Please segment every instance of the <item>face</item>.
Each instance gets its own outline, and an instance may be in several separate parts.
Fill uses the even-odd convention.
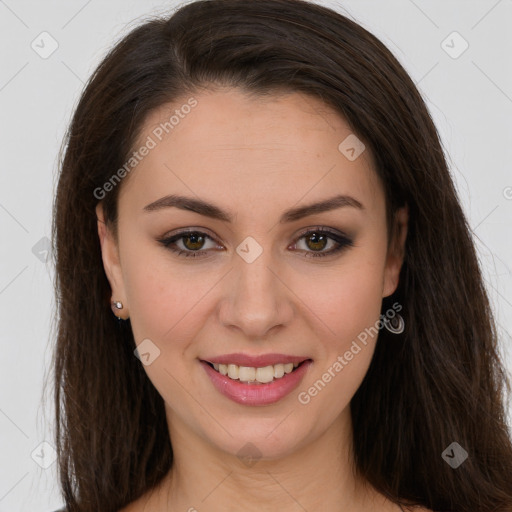
[[[165,401],[170,429],[177,437],[187,432],[225,453],[236,454],[251,441],[264,457],[273,458],[287,455],[312,442],[349,415],[349,402],[363,380],[374,351],[376,336],[362,334],[378,323],[382,300],[396,289],[402,258],[408,212],[399,211],[397,237],[388,245],[384,190],[375,172],[371,155],[348,138],[355,136],[342,118],[319,100],[297,93],[262,98],[250,97],[235,88],[202,93],[154,111],[145,122],[136,146],[150,148],[120,185],[118,233],[117,244],[104,225],[100,204],[97,209],[104,266],[112,288],[112,298],[124,302],[121,316],[130,318],[136,344],[143,346],[146,373]],[[305,208],[332,199],[329,207]],[[306,361],[290,372],[290,363]]]

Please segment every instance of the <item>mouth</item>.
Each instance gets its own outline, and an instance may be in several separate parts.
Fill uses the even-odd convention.
[[[251,355],[238,353],[212,357],[199,361],[216,390],[229,399],[239,404],[247,406],[265,406],[274,404],[285,398],[296,388],[309,372],[314,360],[310,358],[280,354]]]
[[[312,361],[311,359],[305,359],[300,362],[281,363],[259,367],[240,366],[232,363],[225,364],[212,362],[203,360],[203,362],[210,366],[216,372],[234,381],[238,381],[250,385],[259,385],[268,384],[272,382],[277,381],[287,375],[296,371],[305,363]]]

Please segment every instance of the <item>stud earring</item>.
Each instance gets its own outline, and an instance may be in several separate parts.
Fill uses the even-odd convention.
[[[384,316],[383,321],[384,327],[390,332],[394,334],[401,334],[405,329],[405,322],[403,317],[397,312],[394,317],[390,318]]]
[[[113,311],[114,309],[120,310],[123,309],[123,305],[121,301],[112,301],[111,303]],[[118,320],[122,320],[122,318],[116,315],[115,311],[112,312],[114,312],[114,314]]]

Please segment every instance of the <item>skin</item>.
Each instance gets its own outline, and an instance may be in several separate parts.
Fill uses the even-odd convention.
[[[307,404],[300,404],[296,395],[312,386],[361,333],[379,320],[382,298],[391,295],[397,287],[407,230],[408,209],[398,211],[396,235],[388,246],[384,191],[376,174],[369,149],[351,162],[337,148],[352,130],[340,116],[317,99],[296,92],[263,98],[250,97],[238,89],[215,89],[194,95],[198,103],[122,182],[119,199],[118,241],[105,225],[101,205],[97,207],[98,227],[105,270],[112,289],[112,297],[125,305],[116,315],[130,319],[137,345],[148,337],[159,349],[161,355],[143,369],[165,401],[169,432],[175,457],[173,468],[159,486],[122,511],[237,511],[275,510],[277,502],[281,512],[302,510],[315,511],[396,511],[400,508],[354,476],[351,466],[352,426],[349,405],[371,362],[376,336]],[[217,392],[198,360],[234,351],[255,355],[272,352],[308,356],[314,362],[298,388],[275,404],[257,407],[238,404]],[[234,214],[233,224],[172,207],[147,213],[143,207],[170,193],[205,199]],[[284,224],[277,223],[282,211],[328,198],[337,193],[348,194],[363,204],[364,210],[347,206]],[[307,237],[297,240],[306,228],[320,226],[351,235],[354,245],[325,258],[304,257],[305,253],[327,252],[338,244],[330,239],[324,247]],[[176,242],[181,250],[204,249],[207,256],[193,258],[176,255],[156,240],[191,227],[209,235],[202,245],[186,238]],[[140,134],[138,148],[159,124],[187,101],[187,97],[150,113]],[[264,252],[249,264],[235,250],[247,236],[254,237]],[[250,467],[236,454],[250,441],[262,454]]]

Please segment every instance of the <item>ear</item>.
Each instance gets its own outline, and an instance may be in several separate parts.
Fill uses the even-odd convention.
[[[405,206],[397,210],[394,219],[394,224],[391,229],[392,239],[389,244],[386,259],[386,263],[384,272],[383,289],[383,298],[392,295],[398,287],[400,270],[402,266],[405,254],[405,243],[407,234],[409,217],[409,209],[407,204]]]
[[[112,290],[112,300],[122,302],[123,306],[122,310],[115,309],[114,311],[116,316],[127,319],[128,306],[125,291],[119,254],[119,250],[118,245],[111,230],[106,224],[104,219],[103,206],[101,201],[96,207],[97,225],[101,248],[102,258],[104,269]]]

